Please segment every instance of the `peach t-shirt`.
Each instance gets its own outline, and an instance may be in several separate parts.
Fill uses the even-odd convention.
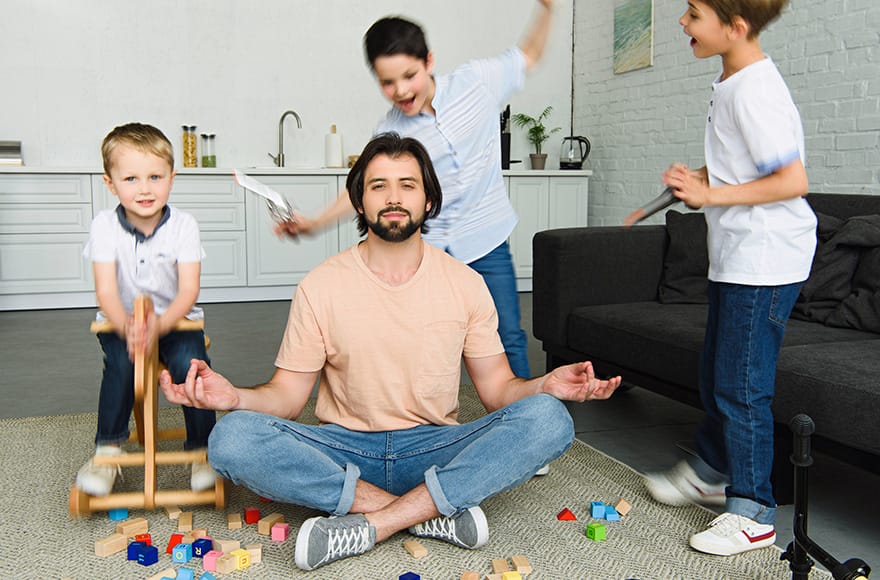
[[[374,275],[363,261],[356,246],[325,261],[306,276],[296,290],[285,333],[275,364],[279,369],[307,372],[323,369],[315,412],[320,422],[337,424],[352,430],[365,431],[401,430],[424,424],[448,425],[457,423],[461,357],[478,358],[504,353],[497,329],[497,316],[491,296],[480,274],[430,244],[424,243],[424,257],[415,275],[403,285],[391,286]]]

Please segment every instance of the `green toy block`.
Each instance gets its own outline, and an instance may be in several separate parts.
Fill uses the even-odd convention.
[[[606,541],[606,529],[604,525],[597,522],[593,522],[586,525],[586,536],[594,541]]]

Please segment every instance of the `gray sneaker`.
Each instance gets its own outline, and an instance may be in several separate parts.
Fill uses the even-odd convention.
[[[376,531],[374,526],[370,525],[363,514],[353,514],[353,515],[310,518],[304,522],[298,533],[295,546],[295,562],[298,568],[308,571],[340,559],[364,553],[372,549],[375,545]]]
[[[489,533],[488,524],[484,513],[478,505],[467,509],[455,517],[440,516],[409,528],[411,534],[421,537],[439,539],[467,549],[475,549],[481,547],[488,541]]]

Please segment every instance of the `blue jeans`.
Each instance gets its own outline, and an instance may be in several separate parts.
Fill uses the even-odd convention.
[[[559,456],[571,445],[574,436],[573,423],[563,403],[549,395],[541,394],[526,398],[469,423],[451,426],[423,425],[404,430],[372,432],[353,431],[331,424],[316,426],[249,411],[235,411],[222,417],[210,436],[208,459],[218,473],[264,497],[340,515],[348,514],[355,499],[355,487],[359,478],[399,497],[424,482],[440,514],[451,516],[480,503],[487,498],[525,482],[541,467]]]
[[[129,438],[129,423],[134,401],[134,366],[129,357],[125,340],[113,332],[97,334],[104,354],[104,368],[99,399],[96,445],[119,445]],[[204,331],[173,331],[159,339],[159,358],[167,367],[175,383],[183,383],[190,366],[190,361],[194,358],[203,359],[210,365],[205,346]],[[185,450],[204,448],[215,422],[216,412],[183,406],[183,411],[187,435],[184,445]]]
[[[525,331],[521,329],[519,299],[516,286],[516,277],[508,242],[505,241],[485,256],[467,264],[473,269],[481,274],[493,298],[498,315],[499,325],[498,331],[512,370],[517,377],[531,378],[528,356],[528,341]]]
[[[787,320],[798,296],[802,283],[774,286],[749,286],[709,281],[708,291],[709,306],[704,346],[701,361],[700,396],[706,415],[697,433],[697,453],[704,466],[694,465],[695,470],[707,481],[718,481],[718,477],[728,480],[726,510],[766,524],[774,524],[776,507],[770,480],[773,460],[773,417],[771,407],[775,390],[776,366]]]

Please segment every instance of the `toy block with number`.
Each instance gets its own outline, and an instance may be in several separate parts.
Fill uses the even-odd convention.
[[[207,571],[216,571],[217,562],[222,555],[223,557],[223,552],[216,550],[211,550],[204,555],[203,560],[203,568]]]
[[[411,571],[403,574],[399,576],[398,580],[420,580],[421,576]]]
[[[165,506],[164,510],[169,518],[169,519],[176,520],[182,512],[177,506]]]
[[[173,533],[170,538],[168,544],[166,548],[166,553],[170,555],[173,551],[173,548],[182,542],[184,534],[180,533]]]
[[[605,504],[602,502],[591,502],[590,507],[591,517],[596,518],[604,518],[605,512]]]
[[[134,540],[136,542],[141,542],[147,545],[152,545],[152,538],[150,533],[144,533],[135,535]]]
[[[277,541],[281,542],[286,541],[289,536],[290,531],[288,523],[284,522],[278,522],[272,526],[271,531],[271,538],[273,541]]]
[[[195,571],[191,569],[187,568],[179,568],[177,572],[176,580],[195,580]]]
[[[129,518],[129,513],[127,508],[117,508],[113,509],[109,509],[108,516],[111,521],[120,521]]]
[[[145,518],[134,518],[117,524],[116,530],[117,532],[126,536],[126,538],[132,538],[139,534],[147,533],[149,524]]]
[[[576,516],[566,507],[556,515],[558,520],[564,520],[573,521],[577,520]]]
[[[217,559],[215,572],[222,574],[230,573],[238,569],[237,567],[238,559],[233,554],[224,554]]]
[[[417,540],[408,540],[403,543],[403,545],[406,551],[414,558],[418,559],[427,556],[428,553],[426,548]]]
[[[622,516],[625,517],[629,512],[632,508],[632,505],[623,498],[621,496],[615,506],[616,511]]]
[[[192,558],[192,544],[188,543],[181,543],[174,547],[172,553],[172,561],[176,563],[188,563]]]
[[[250,554],[247,550],[239,548],[229,553],[236,558],[236,569],[240,570],[246,568],[250,566]]]
[[[246,507],[244,510],[244,520],[246,524],[250,525],[258,522],[260,518],[260,513],[258,508],[252,507]]]
[[[510,557],[514,570],[518,571],[520,574],[525,575],[532,573],[533,569],[531,565],[525,555],[514,555]]]
[[[128,544],[127,549],[127,560],[132,561],[137,561],[139,552],[140,552],[141,548],[146,547],[146,543],[136,541]]]
[[[228,529],[241,529],[243,525],[241,515],[240,513],[232,513],[227,515],[227,525]]]
[[[203,558],[207,553],[213,550],[213,540],[210,538],[201,538],[194,541],[192,545],[192,553],[193,557]]]
[[[240,543],[238,540],[224,539],[213,539],[213,549],[227,554],[231,552],[240,548]]]
[[[494,574],[501,574],[511,570],[506,559],[497,558],[492,560],[492,566]]]
[[[258,533],[264,535],[270,535],[272,526],[280,522],[284,522],[284,515],[276,512],[268,515],[258,520]]]
[[[251,565],[261,564],[262,552],[262,544],[249,544],[244,547],[251,555],[250,559]]]
[[[158,549],[154,546],[144,546],[138,553],[138,563],[144,566],[149,566],[158,562]]]
[[[519,572],[515,571],[508,571],[501,574],[502,580],[522,580],[522,576]]]
[[[605,526],[599,523],[595,522],[587,525],[586,530],[586,536],[594,541],[602,541],[606,540],[606,530]]]
[[[95,542],[95,555],[101,557],[105,557],[121,551],[125,550],[127,546],[127,537],[120,533],[114,533]]]
[[[193,512],[181,512],[178,517],[178,532],[191,532],[193,528]]]
[[[605,519],[608,521],[620,521],[620,516],[614,507],[606,504],[605,509]]]

